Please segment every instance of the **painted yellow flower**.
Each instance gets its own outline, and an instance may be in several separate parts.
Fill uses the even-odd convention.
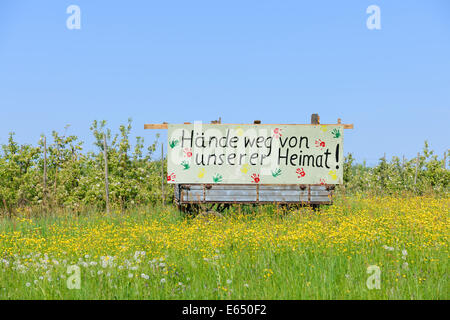
[[[325,133],[328,129],[326,125],[321,125],[320,128],[321,131]]]
[[[200,168],[198,172],[198,178],[203,178],[206,172],[205,168]]]
[[[249,165],[248,164],[244,164],[241,168],[242,169],[240,169],[242,173],[246,174],[247,173],[249,169]]]
[[[236,133],[238,136],[242,136],[244,134],[244,130],[240,127],[238,127],[234,130],[236,130]]]
[[[337,174],[335,170],[331,170],[330,169],[329,174],[333,180],[336,180],[337,178]]]

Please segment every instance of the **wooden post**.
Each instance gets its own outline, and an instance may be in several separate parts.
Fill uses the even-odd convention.
[[[161,180],[162,198],[162,204],[164,207],[165,203],[164,184],[164,160],[163,149],[164,151],[163,142],[161,145]]]
[[[320,124],[320,116],[317,114],[312,114],[311,117],[311,124]]]
[[[383,169],[381,173],[381,177],[382,187],[383,189],[385,185],[386,168],[387,164],[386,166],[386,154],[384,151],[383,159],[382,163]]]
[[[108,214],[110,213],[109,202],[109,190],[108,171],[107,150],[106,135],[107,134],[104,134],[103,137],[104,153],[105,171],[105,183],[106,201],[106,213]]]
[[[47,151],[46,140],[46,136],[44,136],[43,145],[44,143],[44,159],[43,178],[43,190],[44,204],[46,201],[47,183]]]
[[[57,186],[58,172],[60,160],[60,156],[59,145],[60,144],[56,143],[57,155],[56,160],[57,158],[55,169],[54,185],[53,202],[56,207],[58,203],[57,196]]]
[[[416,167],[414,181],[414,185],[416,185],[418,172],[419,162],[420,153],[418,153],[417,156],[416,163]]]
[[[3,197],[3,204],[7,214],[9,214],[9,217],[11,217],[11,211],[10,213],[5,199]]]
[[[446,169],[446,163],[447,159],[446,161],[446,156],[447,154],[445,150],[444,155],[444,159],[443,157],[444,163],[444,169]]]

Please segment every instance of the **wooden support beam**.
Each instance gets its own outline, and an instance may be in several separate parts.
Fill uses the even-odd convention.
[[[110,213],[109,198],[109,186],[108,171],[108,167],[107,148],[106,136],[107,135],[103,134],[103,139],[104,153],[105,177],[105,185],[106,205],[106,212],[109,216]]]
[[[168,129],[168,125],[167,123],[164,123],[160,124],[144,124],[144,129]],[[341,125],[346,129],[354,129],[354,125],[352,124],[320,124],[323,125]],[[283,126],[288,125],[303,125],[307,126],[316,125],[314,124],[257,124],[260,125],[268,125],[272,126],[277,125]],[[235,125],[242,126],[255,125],[253,124],[223,124],[226,125]],[[189,123],[184,123],[187,124]]]

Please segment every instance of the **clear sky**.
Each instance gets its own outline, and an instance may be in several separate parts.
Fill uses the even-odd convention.
[[[322,123],[335,123],[338,117],[345,123],[354,123],[355,129],[345,131],[344,153],[352,152],[360,163],[363,159],[373,163],[384,154],[412,157],[420,151],[426,138],[439,155],[449,148],[450,92],[450,0],[402,1],[360,0],[334,1],[264,0],[118,1],[86,0],[0,0],[0,143],[6,143],[9,132],[14,131],[19,142],[36,144],[41,133],[50,135],[52,130],[63,131],[66,124],[71,124],[68,133],[77,135],[86,142],[86,149],[93,149],[89,127],[93,119],[106,119],[114,129],[131,117],[134,123],[133,134],[145,137],[147,145],[153,140],[156,131],[143,129],[144,123],[209,121],[221,117],[224,123],[249,123],[256,119],[266,123],[309,123],[311,113],[319,113]],[[73,3],[81,8],[81,30],[70,30],[66,27],[67,7]],[[381,9],[381,30],[368,30],[366,8],[374,3]]]

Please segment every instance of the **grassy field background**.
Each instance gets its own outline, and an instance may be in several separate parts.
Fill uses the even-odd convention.
[[[67,213],[61,212],[36,216],[25,209],[19,210],[14,217],[0,217],[0,299],[449,299],[448,273],[449,197],[349,197],[339,196],[333,206],[324,206],[317,211],[307,208],[278,209],[274,206],[233,208],[222,217],[213,215],[193,217],[186,216],[172,207],[143,207],[122,213],[118,211],[107,215],[99,212]],[[380,289],[369,289],[366,284],[368,277],[367,268],[372,265],[380,268]],[[79,265],[81,278],[80,289],[68,289],[67,281],[71,274],[67,272],[70,265]]]

